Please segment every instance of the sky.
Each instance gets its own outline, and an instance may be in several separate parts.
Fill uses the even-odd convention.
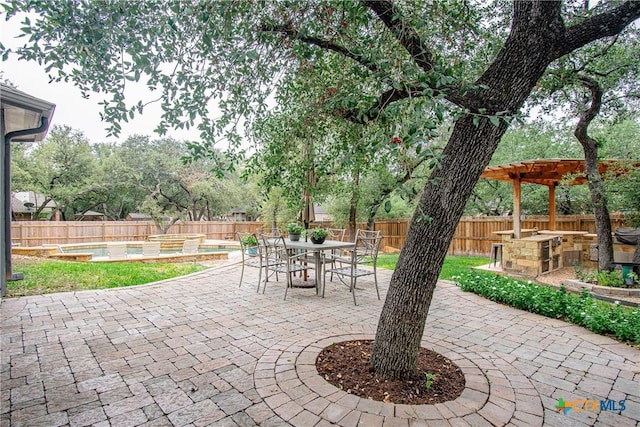
[[[159,104],[154,104],[146,107],[143,115],[136,116],[133,120],[122,124],[122,130],[119,138],[107,137],[107,124],[101,121],[100,116],[101,106],[97,105],[101,99],[98,94],[94,94],[88,100],[82,97],[79,89],[71,83],[57,82],[49,83],[49,76],[37,62],[18,61],[15,55],[11,55],[8,61],[0,62],[0,69],[3,73],[3,77],[11,82],[20,90],[36,97],[52,103],[56,105],[51,125],[67,125],[82,132],[93,143],[124,141],[130,135],[137,134],[158,136],[153,132],[159,121],[161,110]],[[15,39],[20,33],[20,23],[22,19],[14,18],[6,23],[3,16],[3,21],[0,25],[0,39],[5,48],[15,48],[21,45],[21,39]],[[166,135],[177,139],[200,140],[197,129],[190,130],[170,130]],[[128,88],[131,88],[131,102],[137,101],[141,99],[149,99],[143,84],[133,88],[131,82],[127,82]]]

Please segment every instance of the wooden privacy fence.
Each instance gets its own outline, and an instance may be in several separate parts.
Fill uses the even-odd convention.
[[[449,249],[449,254],[458,255],[467,255],[490,256],[491,244],[501,242],[500,236],[492,234],[497,231],[514,229],[512,217],[463,217],[459,223]],[[595,220],[593,216],[579,215],[556,216],[556,230],[563,230],[584,231],[595,234]],[[523,229],[549,230],[549,216],[543,215],[525,217],[521,224]],[[612,230],[625,226],[624,215],[611,215]]]
[[[513,229],[513,222],[512,217],[462,217],[457,226],[455,234],[449,248],[449,255],[472,255],[489,257],[492,243],[499,243],[501,238],[493,232]],[[383,220],[375,222],[374,229],[382,231],[383,238],[382,247],[391,247],[400,249],[404,245],[409,225],[409,219],[399,219],[397,220]],[[556,217],[556,230],[565,230],[584,231],[595,234],[595,220],[593,216],[583,215],[565,215]],[[522,223],[522,228],[535,228],[546,231],[549,227],[549,218],[545,215],[525,217]],[[626,226],[623,215],[611,215],[612,230]],[[358,225],[364,228],[364,224]]]
[[[146,221],[68,222],[46,221],[12,221],[11,230],[13,244],[23,246],[40,246],[44,244],[60,244],[117,241],[145,240],[149,235],[160,234],[154,223]],[[512,217],[463,217],[459,223],[448,253],[454,255],[470,255],[489,256],[492,243],[497,243],[501,239],[492,232],[512,229]],[[259,222],[182,222],[172,225],[167,233],[174,234],[204,234],[206,238],[220,240],[235,239],[235,232],[253,232],[264,225]],[[391,247],[400,249],[404,245],[409,225],[409,219],[375,221],[374,230],[381,230],[383,237],[382,248]],[[586,231],[595,234],[595,219],[591,216],[570,215],[572,216],[556,216],[556,229]],[[536,227],[540,230],[548,229],[548,216],[530,216],[522,221],[522,228],[532,228]],[[612,216],[612,230],[625,225],[623,215]],[[365,228],[365,224],[357,224],[361,228]],[[329,226],[327,223],[318,225]]]
[[[162,234],[152,221],[108,221],[104,222],[92,221],[85,222],[67,221],[62,222],[54,221],[16,221],[11,224],[12,242],[24,246],[39,246],[45,244],[66,244],[96,242],[145,240],[149,235]],[[254,231],[263,225],[257,222],[182,222],[172,225],[169,229],[168,234],[204,234],[207,239],[235,239],[235,231]]]

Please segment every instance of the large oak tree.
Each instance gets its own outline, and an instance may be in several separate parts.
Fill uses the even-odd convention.
[[[382,310],[371,360],[377,372],[388,377],[403,377],[414,370],[427,315],[439,272],[457,223],[474,186],[508,126],[504,118],[516,115],[550,63],[596,40],[618,34],[640,16],[640,2],[611,2],[594,12],[577,7],[584,2],[514,1],[509,26],[495,12],[498,6],[466,1],[333,1],[272,3],[256,1],[202,2],[166,1],[124,2],[58,2],[17,0],[8,7],[12,15],[14,9],[39,12],[36,19],[25,24],[28,41],[19,53],[23,58],[38,60],[58,78],[73,80],[84,92],[103,91],[113,98],[105,100],[105,118],[116,123],[144,110],[144,102],[125,104],[126,81],[145,79],[148,87],[156,90],[165,112],[159,127],[197,125],[203,133],[203,143],[194,148],[197,154],[207,154],[219,136],[238,144],[241,136],[235,129],[240,116],[246,125],[267,109],[266,97],[291,75],[309,71],[302,64],[314,64],[314,72],[329,75],[319,112],[363,125],[397,114],[408,101],[417,109],[432,111],[435,123],[452,110],[456,121],[440,162],[424,188]],[[222,113],[216,117],[211,113],[214,106]],[[426,119],[417,126],[434,126]]]
[[[598,162],[601,155],[599,150],[603,143],[592,135],[589,129],[598,116],[605,118],[625,117],[631,111],[637,110],[640,99],[637,65],[640,52],[640,32],[637,27],[621,35],[597,41],[582,49],[565,56],[551,65],[540,83],[547,90],[542,90],[534,99],[539,101],[546,110],[550,110],[562,120],[575,120],[574,115],[579,116],[574,131],[574,135],[583,147],[585,162],[585,174],[588,180],[592,209],[595,215],[595,224],[598,237],[598,268],[602,270],[612,270],[614,257],[612,232],[605,183],[599,172]],[[621,174],[625,166],[619,165],[617,174]],[[570,112],[564,117],[559,113],[566,109]],[[638,154],[633,154],[626,159],[638,159]]]
[[[33,218],[38,218],[42,210],[53,201],[63,220],[74,220],[74,214],[82,213],[95,206],[87,205],[101,186],[95,177],[97,164],[90,145],[88,141],[81,132],[76,131],[67,126],[53,126],[46,140],[31,146],[22,155],[17,157],[15,163],[18,171],[22,171],[20,178],[16,183],[16,189],[23,191],[33,191],[44,196],[44,200],[40,202],[33,213]]]

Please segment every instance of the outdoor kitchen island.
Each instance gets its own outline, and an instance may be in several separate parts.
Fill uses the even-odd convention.
[[[588,232],[576,231],[539,231],[535,229],[522,229],[520,238],[515,238],[514,230],[505,230],[494,233],[501,236],[502,250],[501,264],[504,271],[535,277],[563,267],[573,265],[576,261],[580,263],[581,251],[575,247],[574,238],[588,234]]]

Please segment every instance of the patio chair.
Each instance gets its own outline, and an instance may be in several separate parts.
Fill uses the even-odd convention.
[[[142,247],[142,256],[145,257],[158,257],[160,256],[161,248],[161,242],[143,242]]]
[[[357,230],[355,244],[355,249],[350,251],[350,257],[337,257],[334,262],[339,263],[341,267],[325,269],[323,277],[323,291],[322,295],[324,298],[324,292],[326,285],[326,277],[327,273],[334,274],[338,276],[342,283],[348,286],[353,298],[354,305],[357,305],[355,296],[356,284],[357,279],[364,276],[373,275],[378,300],[380,300],[377,278],[377,258],[380,245],[382,240],[382,236],[380,231]],[[368,264],[371,268],[360,268]],[[348,276],[349,282],[344,281]]]
[[[183,254],[193,254],[198,253],[198,249],[199,247],[200,241],[196,239],[191,239],[193,240],[185,240],[183,244],[182,253]]]
[[[331,252],[324,255],[323,260],[323,269],[327,264],[331,264],[332,268],[336,268],[336,259],[340,258],[342,254],[343,250],[332,250]],[[330,228],[326,230],[329,232],[329,240],[344,241],[346,229]],[[330,281],[333,281],[333,273],[330,277]]]
[[[263,267],[264,269],[263,258],[263,248],[258,238],[254,233],[244,232],[236,232],[236,235],[241,247],[242,262],[241,265],[241,274],[239,287],[241,287],[243,280],[245,267],[251,267],[259,269],[258,285],[257,290],[259,293]],[[256,244],[249,243],[253,241]]]
[[[107,243],[106,247],[107,249],[107,254],[110,259],[128,259],[127,248],[126,243]]]
[[[325,229],[329,232],[329,238],[330,240],[343,241],[346,233],[346,229],[329,228]]]
[[[288,249],[283,236],[271,238],[262,235],[265,267],[267,271],[263,289],[263,295],[265,291],[268,279],[268,272],[270,271],[276,274],[276,280],[278,280],[277,273],[285,273],[287,280],[284,298],[286,300],[288,289],[293,286],[292,276],[296,273],[311,269],[306,263],[299,262],[307,255],[304,253],[297,253]]]

